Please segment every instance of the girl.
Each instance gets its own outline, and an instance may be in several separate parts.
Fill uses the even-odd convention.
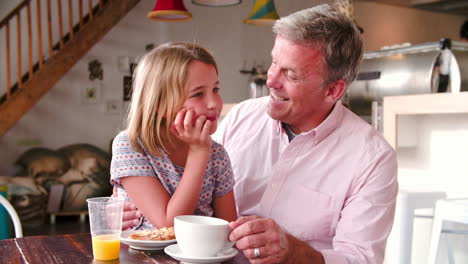
[[[130,198],[144,215],[143,220],[133,229],[149,229],[173,226],[173,218],[178,215],[191,214],[213,216],[233,221],[237,218],[233,192],[233,181],[231,165],[227,153],[221,145],[212,141],[210,135],[216,131],[217,123],[223,103],[219,93],[219,85],[217,67],[213,57],[203,48],[195,44],[169,43],[157,47],[144,56],[139,62],[134,73],[133,91],[126,129],[118,134],[113,142],[113,153],[111,167],[111,183],[116,186],[117,196]]]

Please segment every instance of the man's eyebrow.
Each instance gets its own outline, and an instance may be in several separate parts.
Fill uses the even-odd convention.
[[[296,73],[298,72],[294,69],[289,67],[280,67],[284,70],[291,71],[291,72]],[[273,57],[273,52],[271,52],[271,56],[273,59],[274,55]]]

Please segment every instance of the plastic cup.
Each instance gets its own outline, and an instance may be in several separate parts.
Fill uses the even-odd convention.
[[[116,197],[97,197],[93,198],[87,199],[91,232],[92,238],[93,255],[95,260],[111,260],[119,258],[120,250],[120,238],[121,234],[124,199]]]

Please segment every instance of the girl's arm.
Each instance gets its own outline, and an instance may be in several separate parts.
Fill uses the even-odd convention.
[[[159,228],[169,226],[173,226],[174,217],[178,215],[193,214],[197,205],[210,154],[212,141],[209,134],[211,123],[205,116],[201,116],[196,119],[195,124],[192,123],[194,112],[190,110],[183,109],[178,113],[174,122],[174,126],[173,131],[177,137],[188,145],[188,152],[183,175],[172,198],[167,192],[162,185],[157,179],[150,177],[126,177],[121,179],[122,185],[141,212],[153,225]]]
[[[209,152],[205,153],[198,152],[191,152],[188,156],[185,168],[184,173],[175,192],[172,197],[169,194],[159,181],[159,180],[153,177],[125,177],[121,179],[122,185],[141,213],[157,228],[173,226],[174,217],[178,215],[193,214],[200,194],[207,163],[209,156]]]
[[[230,191],[230,192],[221,197],[215,198],[213,203],[214,215],[216,217],[221,218],[229,222],[234,221],[237,219],[236,205],[235,202],[234,195],[233,191]]]

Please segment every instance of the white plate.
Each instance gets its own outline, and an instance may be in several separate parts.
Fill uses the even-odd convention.
[[[129,238],[130,235],[137,232],[141,232],[143,230],[132,230],[128,231],[123,231],[121,235],[121,242],[128,245],[131,248],[139,250],[161,250],[165,248],[167,246],[176,243],[176,239],[171,240],[157,241],[137,240]]]
[[[173,258],[182,262],[187,263],[194,263],[198,264],[211,263],[219,263],[223,261],[225,261],[232,258],[236,256],[238,252],[238,250],[234,248],[227,249],[217,254],[216,256],[212,257],[196,257],[184,256],[177,244],[167,246],[164,250],[164,252]]]

